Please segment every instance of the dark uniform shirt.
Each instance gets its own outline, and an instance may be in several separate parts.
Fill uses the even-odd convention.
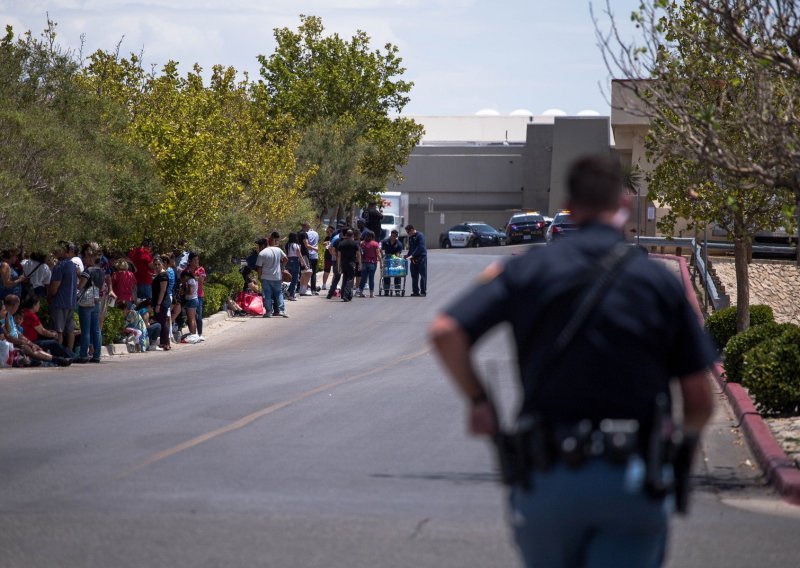
[[[346,238],[339,240],[336,247],[341,259],[341,263],[343,267],[349,263],[357,263],[357,253],[359,249],[359,244],[351,238]]]
[[[509,261],[498,276],[472,289],[445,311],[464,328],[473,343],[494,325],[504,321],[511,322],[516,343],[524,396],[522,412],[537,411],[552,423],[570,423],[586,418],[598,421],[604,418],[636,418],[646,430],[650,424],[656,393],[668,393],[668,379],[707,369],[716,359],[716,352],[689,303],[681,283],[662,263],[648,258],[644,252],[635,254],[622,265],[604,296],[567,348],[539,379],[540,384],[534,388],[535,370],[546,362],[559,332],[571,315],[602,257],[622,240],[621,233],[608,226],[595,223],[544,249],[534,249]]]
[[[408,256],[416,259],[427,256],[427,252],[424,235],[417,230],[414,236],[408,236],[409,244],[408,251]]]
[[[381,234],[381,220],[383,217],[382,213],[376,208],[369,208],[365,213],[365,224],[366,228],[372,231],[376,237],[380,238]]]
[[[399,239],[393,244],[390,239],[386,239],[381,242],[381,247],[386,255],[386,256],[397,255],[401,254],[403,250],[403,246]]]

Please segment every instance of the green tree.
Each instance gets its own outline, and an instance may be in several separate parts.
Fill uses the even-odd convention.
[[[399,79],[405,71],[396,46],[387,43],[382,50],[372,50],[366,33],[359,31],[348,41],[335,34],[325,36],[321,18],[301,15],[301,23],[297,31],[284,28],[274,30],[277,47],[271,56],[259,56],[262,80],[255,90],[257,99],[271,118],[288,115],[304,130],[303,147],[298,154],[315,173],[306,190],[323,213],[331,206],[344,207],[361,202],[385,188],[388,181],[399,177],[399,167],[406,163],[410,153],[421,137],[422,127],[407,118],[390,118],[390,113],[400,113],[409,100],[408,95],[414,83]],[[340,156],[345,156],[345,164],[336,164]]]
[[[74,53],[62,50],[56,43],[56,24],[48,20],[48,26],[39,38],[28,32],[16,40],[10,26],[0,44],[0,194],[0,230],[5,241],[25,242],[28,248],[46,248],[62,238],[102,240],[105,244],[113,244],[130,232],[132,225],[131,212],[147,207],[158,185],[153,162],[144,150],[125,141],[121,135],[124,123],[103,120],[106,115],[120,116],[120,110],[110,101],[98,97],[78,80],[79,62]]]
[[[668,112],[652,121],[646,144],[651,160],[659,164],[651,176],[649,188],[651,198],[670,206],[671,212],[661,222],[662,228],[671,233],[678,216],[705,224],[716,223],[727,231],[734,244],[737,287],[737,331],[749,328],[749,251],[753,236],[760,230],[773,230],[783,222],[785,205],[791,202],[791,195],[785,190],[768,188],[756,180],[745,178],[692,157],[686,158],[685,141],[675,128],[676,114]],[[670,5],[665,10],[666,31],[664,38],[668,43],[661,47],[653,70],[652,79],[664,93],[678,84],[673,94],[691,98],[680,103],[685,108],[705,109],[714,108],[715,133],[720,143],[755,156],[767,151],[762,140],[753,138],[740,128],[741,108],[754,104],[754,99],[764,95],[759,87],[744,79],[757,73],[737,49],[729,48],[710,58],[703,47],[709,40],[704,39],[719,34],[719,29],[690,4],[680,6]],[[667,117],[675,117],[670,124]]]
[[[797,165],[800,159],[800,52],[797,41],[797,31],[800,24],[800,8],[795,0],[694,0],[682,3],[683,14],[676,2],[665,0],[643,0],[631,18],[642,35],[636,43],[625,40],[614,23],[610,0],[606,0],[606,11],[612,18],[611,30],[597,33],[609,68],[626,79],[624,86],[645,103],[644,113],[660,120],[674,135],[674,153],[707,166],[738,180],[737,185],[761,185],[781,200],[788,189],[794,196],[783,208],[795,217],[791,224],[800,232],[800,177]],[[666,54],[681,58],[685,50],[700,66],[694,82],[691,66],[685,65],[684,81],[646,80],[661,77]],[[708,66],[716,66],[719,73],[718,81],[709,76]],[[800,249],[798,245],[797,259],[800,264]]]
[[[765,98],[775,104],[785,99],[785,92],[773,82],[770,73],[736,46],[723,41],[718,22],[708,17],[692,2],[683,4],[663,1],[643,4],[643,9],[633,14],[634,21],[650,33],[644,47],[626,48],[616,61],[626,61],[623,68],[631,79],[634,73],[646,73],[647,79],[626,82],[644,104],[644,110],[651,118],[651,126],[646,142],[649,159],[658,165],[650,177],[649,197],[669,206],[672,210],[661,222],[661,229],[671,231],[678,217],[689,219],[691,223],[716,223],[726,229],[734,244],[737,282],[737,330],[749,328],[749,291],[748,258],[753,235],[760,230],[770,230],[791,221],[792,200],[790,192],[774,184],[765,184],[763,179],[722,165],[714,157],[721,146],[732,155],[746,156],[749,162],[765,162],[771,159],[773,141],[763,132],[742,127],[752,108],[764,105]],[[709,52],[708,45],[717,45],[717,50]]]
[[[85,71],[85,80],[95,90],[117,99],[129,109],[130,123],[127,134],[130,140],[147,147],[156,160],[163,188],[155,197],[155,206],[139,215],[140,232],[149,234],[162,243],[175,242],[178,238],[200,236],[205,243],[219,243],[223,237],[230,237],[230,214],[240,217],[243,224],[262,232],[296,210],[305,176],[297,172],[294,151],[299,137],[289,128],[276,128],[274,132],[265,124],[251,98],[251,85],[246,77],[241,81],[232,67],[214,66],[208,86],[202,79],[202,70],[197,65],[184,77],[179,75],[176,62],[170,61],[157,73],[143,73],[139,58],[120,59],[118,55],[100,51],[92,55]],[[238,244],[244,246],[253,235]]]

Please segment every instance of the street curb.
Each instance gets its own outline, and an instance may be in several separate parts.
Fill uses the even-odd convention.
[[[788,457],[755,407],[746,390],[737,383],[729,383],[723,379],[724,367],[719,363],[716,367],[715,380],[731,407],[748,443],[768,481],[779,493],[785,501],[795,505],[800,505],[800,470],[795,465],[793,460]],[[682,280],[691,304],[699,314],[701,312],[691,285],[686,258],[674,256],[679,261]],[[658,255],[664,257],[670,255]]]
[[[111,356],[127,355],[129,353],[127,344],[123,343],[116,343],[114,344],[107,344],[103,346],[106,355]],[[222,310],[204,319],[204,326],[214,325],[226,320],[230,317],[227,310]]]

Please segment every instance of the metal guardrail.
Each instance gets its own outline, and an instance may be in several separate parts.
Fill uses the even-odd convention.
[[[695,275],[699,275],[708,299],[715,310],[730,306],[730,299],[728,295],[719,293],[706,265],[707,250],[734,251],[734,243],[712,242],[706,242],[705,246],[696,239],[681,237],[677,238],[661,237],[646,237],[638,238],[638,244],[642,246],[681,247],[691,247],[695,270]],[[753,253],[777,254],[795,257],[797,250],[796,246],[786,245],[773,245],[753,244],[752,249]]]
[[[687,247],[691,249],[695,268],[695,274],[699,276],[706,293],[708,299],[715,310],[730,306],[730,300],[729,296],[718,291],[706,265],[706,255],[702,245],[697,243],[696,239],[690,238],[644,237],[640,237],[637,242],[643,246],[654,246]],[[722,250],[733,250],[733,245],[729,243],[707,243],[707,249]],[[753,246],[754,253],[757,247]]]

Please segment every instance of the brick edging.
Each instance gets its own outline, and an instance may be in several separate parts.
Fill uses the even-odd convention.
[[[800,471],[786,454],[759,413],[745,389],[739,383],[727,383],[722,377],[724,369],[720,363],[716,367],[715,380],[727,399],[760,466],[764,471],[768,480],[786,501],[800,506]],[[679,262],[682,280],[691,304],[699,314],[700,309],[692,287],[686,261],[684,257],[671,256]],[[658,255],[665,258],[670,255]]]

